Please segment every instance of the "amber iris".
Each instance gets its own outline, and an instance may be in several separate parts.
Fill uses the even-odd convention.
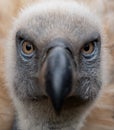
[[[23,54],[24,53],[26,54],[29,55],[33,53],[34,49],[33,45],[29,42],[25,42],[27,41],[23,42],[22,47]]]
[[[91,43],[84,45],[82,49],[81,48],[82,53],[86,55],[91,54],[94,50],[94,43],[91,42]]]

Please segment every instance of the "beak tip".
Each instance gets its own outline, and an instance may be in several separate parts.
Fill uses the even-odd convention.
[[[62,109],[63,103],[63,101],[59,99],[54,99],[52,102],[52,104],[56,114],[59,115],[60,115]]]

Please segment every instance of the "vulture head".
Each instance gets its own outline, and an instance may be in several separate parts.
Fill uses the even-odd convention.
[[[40,2],[29,6],[22,10],[21,12],[14,22],[14,26],[9,37],[6,49],[6,78],[8,86],[16,111],[16,117],[17,127],[23,130],[79,130],[84,118],[92,105],[98,96],[101,89],[103,83],[103,79],[104,71],[102,63],[103,59],[103,53],[104,39],[102,31],[102,27],[97,17],[88,10],[84,5],[71,1],[51,1],[49,2]]]

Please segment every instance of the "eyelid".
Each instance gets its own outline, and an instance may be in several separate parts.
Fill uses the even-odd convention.
[[[16,34],[16,43],[19,44],[24,40],[25,41],[32,43],[34,46],[35,41],[34,40],[31,36],[28,35],[30,34],[25,33],[25,30],[24,32],[22,28],[21,30],[19,30]]]

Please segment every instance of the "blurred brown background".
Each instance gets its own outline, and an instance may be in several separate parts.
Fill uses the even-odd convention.
[[[96,103],[93,110],[92,110],[87,119],[85,122],[85,127],[84,125],[83,130],[114,130],[114,80],[114,53],[114,5],[114,0],[78,0],[76,1],[83,2],[88,6],[89,6],[92,11],[97,13],[97,14],[102,20],[105,31],[108,37],[107,42],[108,46],[109,44],[110,53],[112,56],[109,64],[110,68],[110,77],[111,77],[109,85],[105,86],[103,91],[104,91],[102,96],[101,97]],[[4,0],[0,0],[0,130],[10,130],[11,125],[13,118],[13,108],[12,106],[5,87],[4,80],[4,51],[6,51],[8,50],[5,50],[5,46],[7,46],[7,44],[6,39],[13,22],[13,18],[17,15],[20,9],[28,4],[28,2],[34,1],[36,0]]]

